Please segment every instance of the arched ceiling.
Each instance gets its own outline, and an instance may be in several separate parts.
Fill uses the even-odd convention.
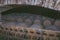
[[[35,6],[29,5],[8,5],[14,8],[11,9],[0,13],[2,13],[2,15],[7,14],[14,12],[19,12],[19,13],[23,12],[35,14],[41,15],[52,18],[57,19],[59,19],[60,21],[60,12],[55,10],[50,9],[42,7]]]

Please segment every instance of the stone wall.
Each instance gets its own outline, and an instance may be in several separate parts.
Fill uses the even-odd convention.
[[[2,3],[2,5],[15,4],[22,4],[33,5],[40,6],[52,9],[59,10],[60,12],[60,1],[58,0],[0,0],[0,6]]]

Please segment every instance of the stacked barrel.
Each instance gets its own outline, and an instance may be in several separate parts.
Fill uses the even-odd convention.
[[[10,14],[2,15],[2,26],[0,26],[0,39],[3,40],[60,40],[60,20],[55,19],[47,17],[41,16],[43,15],[38,15],[26,13],[12,13]]]

